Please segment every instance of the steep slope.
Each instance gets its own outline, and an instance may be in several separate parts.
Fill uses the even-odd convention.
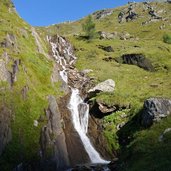
[[[171,6],[169,3],[158,3],[154,2],[150,4],[158,15],[162,17],[162,19],[154,19],[150,14],[145,4],[141,3],[137,3],[134,7],[135,12],[138,14],[138,18],[132,21],[126,22],[125,20],[121,23],[118,22],[118,15],[121,10],[128,11],[129,5],[115,9],[111,9],[113,13],[99,19],[98,15],[103,14],[103,10],[92,14],[96,28],[97,32],[100,31],[104,33],[104,35],[100,34],[101,38],[97,38],[89,42],[84,37],[84,33],[82,30],[82,24],[85,22],[86,18],[84,18],[79,21],[64,23],[47,27],[48,28],[37,28],[43,33],[47,32],[50,34],[57,32],[67,37],[71,41],[75,48],[76,54],[79,58],[75,66],[81,70],[90,69],[91,73],[88,75],[95,79],[94,84],[110,78],[116,81],[116,88],[114,93],[99,93],[92,101],[109,106],[119,106],[120,110],[100,119],[102,122],[103,131],[108,141],[109,148],[113,153],[117,148],[122,159],[121,166],[121,170],[127,169],[130,170],[165,170],[165,167],[170,167],[169,162],[170,154],[166,151],[170,151],[170,133],[168,133],[166,141],[162,143],[158,141],[158,137],[163,133],[165,129],[169,128],[170,116],[159,123],[155,124],[149,129],[145,130],[141,127],[137,118],[140,110],[142,109],[144,100],[153,97],[160,97],[171,98],[170,86],[171,84],[171,45],[163,42],[163,34],[171,34],[171,26],[170,28],[171,18],[170,14]],[[129,61],[128,64],[122,64],[123,63],[124,56],[129,59],[129,57],[136,59],[137,55],[145,57],[153,67],[153,73],[134,65],[127,65],[131,63],[138,63]],[[100,111],[91,112],[97,117],[101,117]],[[103,49],[110,46],[114,51],[107,51]],[[122,109],[122,106],[129,106],[128,109]],[[125,141],[125,144],[119,144],[119,141]],[[104,38],[108,36],[110,38]],[[96,118],[98,122],[100,120]]]
[[[48,106],[47,96],[52,95],[59,97],[63,91],[59,91],[60,83],[61,82],[52,84],[51,77],[53,70],[53,66],[54,64],[52,60],[48,58],[48,47],[43,39],[41,41],[35,30],[18,16],[15,11],[14,7],[9,0],[0,1],[0,20],[1,24],[0,31],[0,63],[1,67],[0,72],[0,109],[1,107],[0,116],[0,131],[1,129],[0,141],[1,147],[0,152],[1,156],[0,161],[0,170],[11,170],[23,161],[36,160],[40,158],[39,152],[40,148],[39,144],[40,132],[42,125],[46,123],[45,119],[39,122],[40,116],[44,117],[44,111]]]

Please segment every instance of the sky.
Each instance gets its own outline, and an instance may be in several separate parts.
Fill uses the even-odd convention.
[[[82,18],[83,17],[88,15],[98,10],[109,8],[112,8],[126,4],[129,1],[123,0],[13,0],[13,4],[14,3],[18,13],[23,19],[33,26],[47,26],[53,24],[55,24],[67,21],[74,21]],[[141,0],[137,0],[135,1],[139,1]]]

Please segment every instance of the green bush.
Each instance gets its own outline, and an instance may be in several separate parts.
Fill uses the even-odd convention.
[[[170,44],[171,44],[171,34],[164,34],[163,39],[164,42]]]
[[[96,35],[95,24],[92,19],[92,17],[90,14],[83,25],[82,23],[82,28],[86,35],[87,39],[89,39],[89,40],[94,38]]]

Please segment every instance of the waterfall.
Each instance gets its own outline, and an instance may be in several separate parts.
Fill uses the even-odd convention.
[[[79,94],[79,91],[80,90],[71,88],[72,91],[70,101],[68,106],[70,110],[72,115],[72,119],[73,121],[74,127],[78,133],[81,139],[86,151],[88,154],[92,163],[107,163],[109,162],[102,159],[99,154],[92,145],[89,139],[86,134],[87,133],[88,123],[89,108],[87,104],[85,103],[84,103]],[[78,109],[79,107],[79,105],[84,105],[85,107],[82,114],[80,116],[80,113]]]
[[[109,163],[109,161],[103,160],[93,146],[90,141],[87,135],[88,128],[88,124],[89,108],[88,104],[84,103],[79,94],[79,90],[73,87],[69,86],[71,89],[71,95],[68,107],[71,112],[72,119],[73,125],[75,129],[78,133],[86,151],[92,163]],[[60,65],[60,75],[63,81],[67,84],[68,84],[68,75],[67,66],[73,64],[76,58],[73,54],[71,45],[63,38],[58,36],[57,38],[59,42],[55,42],[55,43],[50,40],[52,39],[48,37],[48,41],[50,42],[52,48],[53,56],[58,64]],[[67,61],[65,58],[66,55],[69,59]]]

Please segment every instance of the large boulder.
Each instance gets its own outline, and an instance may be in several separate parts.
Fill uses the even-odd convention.
[[[145,99],[144,106],[142,112],[140,116],[140,122],[142,126],[147,127],[151,126],[154,122],[157,122],[171,114],[171,101],[170,99],[160,98],[150,98],[146,100]]]
[[[105,80],[105,81],[98,84],[93,88],[88,91],[89,94],[93,93],[97,94],[95,93],[104,92],[113,92],[115,88],[115,81],[111,79],[107,79],[109,80]]]
[[[125,54],[123,55],[119,58],[114,59],[117,60],[115,61],[123,64],[137,65],[135,66],[137,66],[144,69],[144,70],[151,71],[151,72],[154,71],[154,68],[150,60],[146,58],[143,54]]]

